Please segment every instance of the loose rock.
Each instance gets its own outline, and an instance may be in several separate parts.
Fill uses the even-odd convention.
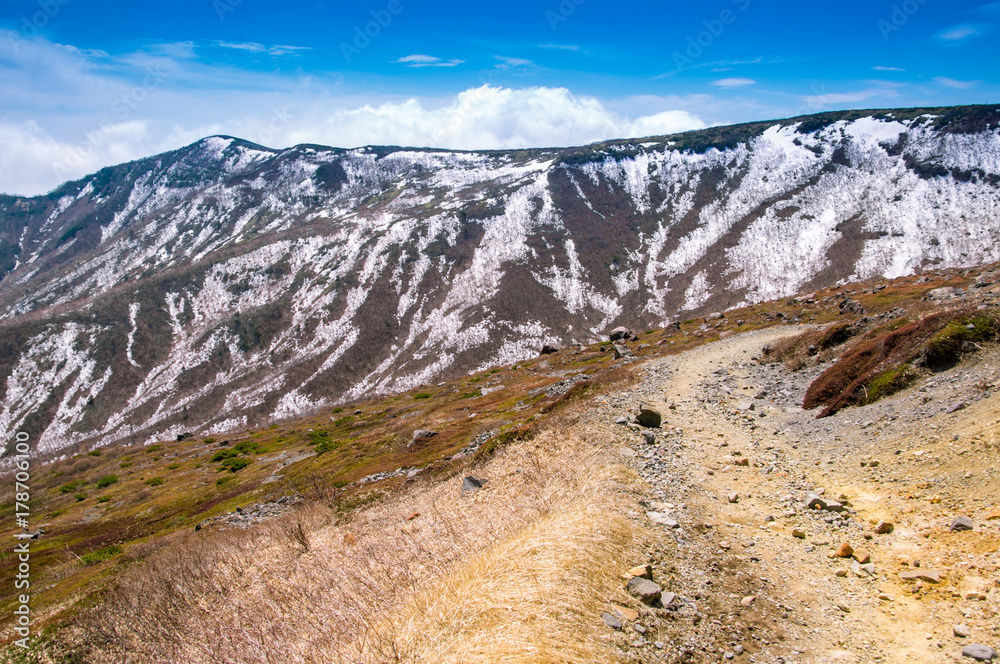
[[[609,336],[609,340],[613,342],[622,339],[627,339],[631,337],[632,333],[630,329],[623,326],[621,326],[616,328],[611,331]]]
[[[892,522],[884,521],[879,521],[874,531],[878,534],[887,534],[892,533],[894,529],[894,525]]]
[[[660,598],[663,588],[654,582],[644,578],[637,577],[630,580],[626,586],[629,593],[641,601],[645,604],[650,605]]]
[[[952,522],[949,529],[953,532],[971,531],[975,528],[973,522],[970,517],[963,516],[957,516]]]
[[[466,476],[462,481],[461,495],[464,496],[468,493],[474,492],[480,489],[489,480],[480,479],[470,476]]]
[[[988,662],[992,660],[998,654],[992,648],[981,644],[970,644],[962,648],[962,655],[976,660]]]
[[[620,619],[613,615],[605,612],[601,616],[604,623],[610,628],[614,630],[620,631],[623,629],[623,625]]]
[[[647,403],[642,403],[640,406],[640,411],[637,420],[640,425],[649,428],[660,428],[662,421],[662,417],[660,412]]]

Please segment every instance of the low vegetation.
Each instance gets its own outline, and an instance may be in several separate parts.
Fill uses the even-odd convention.
[[[591,396],[634,381],[633,368],[616,360],[606,344],[595,344],[452,380],[441,386],[349,404],[306,418],[251,431],[125,448],[103,448],[99,457],[86,451],[38,467],[33,511],[51,525],[32,551],[38,591],[32,601],[47,636],[36,644],[41,661],[120,661],[116,654],[133,651],[163,661],[329,661],[342,656],[373,662],[392,653],[438,661],[476,660],[472,636],[496,633],[499,612],[510,612],[505,625],[514,625],[493,662],[550,652],[568,630],[581,634],[579,650],[559,654],[566,661],[602,661],[606,654],[580,616],[593,597],[578,594],[581,586],[601,587],[607,580],[598,566],[629,540],[628,525],[614,521],[600,504],[580,510],[615,470],[592,441],[560,440],[558,419]],[[791,320],[816,326],[762,359],[803,364],[842,358],[821,375],[809,392],[824,409],[869,403],[903,388],[941,362],[996,339],[996,319],[988,312],[935,313],[921,298],[931,288],[966,284],[969,279],[945,272],[925,285],[904,278],[884,288],[826,289],[808,303],[784,300],[727,312],[724,319],[695,319],[644,336],[637,357],[679,353],[733,332],[765,328]],[[195,527],[216,517],[286,497],[302,500],[304,507],[248,530]],[[507,479],[464,501],[457,500],[456,478],[477,472]],[[545,566],[558,564],[581,570],[580,586],[538,576]],[[836,304],[846,294],[863,305],[866,314],[845,315]],[[429,440],[409,445],[417,428],[439,432]],[[533,614],[557,629],[532,634]],[[10,616],[10,588],[0,591],[0,609]],[[455,456],[475,439],[485,440],[473,455]],[[585,373],[590,378],[556,390],[557,384]],[[0,569],[9,575],[15,560],[0,558]],[[366,644],[344,635],[374,634]],[[408,484],[407,468],[423,470]],[[108,616],[128,616],[130,621],[111,622]],[[303,646],[301,633],[316,635]],[[238,615],[237,606],[255,609]]]

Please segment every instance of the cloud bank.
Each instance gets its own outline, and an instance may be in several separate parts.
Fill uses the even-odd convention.
[[[274,147],[286,147],[301,143],[315,143],[347,148],[373,144],[462,149],[493,149],[579,145],[605,139],[638,137],[684,131],[707,126],[696,115],[675,109],[632,118],[608,109],[599,99],[574,94],[565,88],[538,87],[515,89],[485,85],[467,89],[450,98],[389,100],[377,105],[337,106],[337,99],[290,95],[281,106],[245,104],[243,108],[254,109],[235,116],[223,114],[191,127],[157,118],[154,103],[123,122],[103,120],[83,127],[75,140],[59,139],[36,121],[0,121],[0,191],[25,195],[41,194],[68,180],[78,178],[107,166],[182,146],[209,134],[230,134]],[[178,104],[184,100],[171,97]]]

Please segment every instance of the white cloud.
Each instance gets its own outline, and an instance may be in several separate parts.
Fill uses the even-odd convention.
[[[954,44],[963,42],[966,40],[987,34],[989,30],[986,26],[970,24],[951,27],[947,29],[939,34],[938,38],[946,43]]]
[[[726,78],[714,81],[712,84],[719,87],[728,88],[735,88],[753,85],[757,83],[754,79],[733,77],[735,78]]]
[[[438,57],[422,54],[412,54],[398,59],[392,62],[398,64],[404,64],[410,67],[452,67],[464,63],[464,60],[457,59],[445,60]]]
[[[493,56],[501,62],[495,66],[496,68],[503,69],[523,69],[536,67],[536,64],[531,60],[522,58],[501,56]]]
[[[566,89],[541,87],[514,89],[483,85],[444,99],[402,99],[367,105],[327,94],[315,95],[298,91],[275,97],[246,96],[216,100],[206,97],[198,107],[203,115],[180,122],[156,117],[157,110],[196,103],[190,96],[167,91],[160,98],[164,103],[144,105],[127,121],[96,124],[90,119],[79,133],[69,132],[69,140],[59,137],[38,122],[0,122],[0,192],[34,195],[47,191],[67,180],[81,177],[100,168],[186,145],[204,136],[218,133],[238,136],[272,147],[286,147],[301,143],[315,143],[341,147],[354,147],[372,144],[461,149],[492,149],[579,145],[601,140],[666,134],[706,127],[697,116],[682,110],[663,110],[669,101],[644,104],[645,115],[614,111],[597,98],[575,95]],[[233,107],[243,109],[242,114],[233,114]],[[280,99],[280,110],[273,104]]]
[[[880,66],[873,66],[872,68],[873,70],[882,71],[901,72],[905,72],[906,70],[902,68],[888,66],[884,66],[878,65]]]
[[[270,46],[254,42],[225,42],[221,41],[216,43],[219,47],[256,53],[264,53],[276,57],[285,55],[296,54],[302,51],[311,50],[311,47],[305,47],[286,45],[272,45]]]
[[[898,92],[891,88],[870,88],[868,89],[851,92],[839,93],[825,93],[807,96],[803,96],[802,100],[809,108],[817,110],[835,104],[842,104],[862,102],[875,97],[891,97],[898,96]]]
[[[940,76],[933,78],[934,81],[943,86],[958,89],[967,89],[976,85],[982,82],[981,80],[963,81],[954,79],[947,77]]]
[[[386,144],[464,149],[492,149],[578,145],[600,140],[671,133],[705,127],[700,119],[684,111],[670,110],[632,119],[609,110],[596,98],[573,95],[568,89],[543,87],[512,89],[485,85],[463,91],[443,105],[431,106],[429,102],[413,99],[332,111],[320,124],[309,124],[308,130],[296,129],[288,134],[293,143],[315,141],[346,147],[374,144]]]

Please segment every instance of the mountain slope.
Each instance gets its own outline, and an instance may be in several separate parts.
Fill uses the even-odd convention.
[[[444,376],[533,356],[543,342],[589,341],[619,323],[644,328],[706,311],[772,299],[846,280],[913,274],[927,266],[960,267],[1000,260],[996,237],[1000,221],[1000,106],[840,113],[722,128],[639,141],[615,141],[581,148],[495,152],[458,152],[380,148],[341,150],[309,145],[278,151],[226,137],[212,137],[174,152],[107,169],[36,199],[0,197],[0,319],[5,327],[0,355],[0,432],[29,431],[41,451],[53,451],[77,444],[137,442],[193,430],[224,430],[297,415],[365,395],[406,389]]]

